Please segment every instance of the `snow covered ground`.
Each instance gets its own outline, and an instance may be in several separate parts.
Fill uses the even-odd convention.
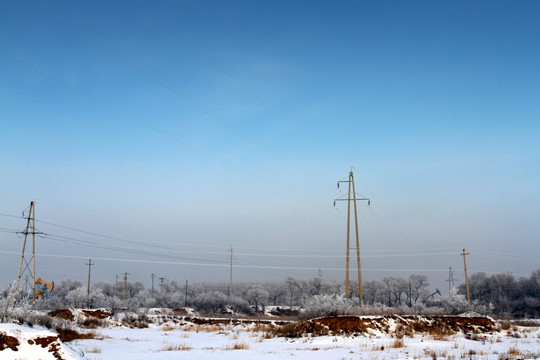
[[[252,325],[202,325],[182,326],[171,324],[153,325],[145,329],[113,328],[101,328],[97,330],[98,339],[76,340],[62,346],[64,359],[81,359],[79,353],[84,353],[83,359],[127,359],[131,360],[148,359],[279,359],[283,358],[316,360],[321,359],[473,359],[540,359],[540,327],[515,327],[490,334],[467,336],[461,333],[438,340],[429,335],[417,335],[400,339],[385,334],[353,337],[335,336],[308,337],[292,339],[280,338],[272,338]],[[9,348],[0,351],[0,359],[48,359],[41,353],[37,354],[38,349],[22,344],[16,353]],[[43,329],[33,329],[10,324],[0,324],[0,332],[12,334],[19,332],[19,337],[26,340],[37,335],[50,336],[55,334]]]
[[[190,330],[172,329],[164,326],[145,329],[105,329],[100,331],[104,340],[78,340],[71,344],[83,350],[87,359],[117,359],[122,358],[131,360],[184,358],[189,359],[266,359],[287,358],[315,360],[320,359],[458,359],[466,358],[477,359],[540,359],[540,328],[520,328],[519,335],[505,331],[495,334],[481,335],[476,340],[468,339],[462,334],[451,336],[444,340],[435,340],[429,336],[416,335],[412,338],[403,337],[402,342],[388,335],[369,337],[338,337],[334,336],[308,337],[296,339],[268,338],[264,332],[255,332],[244,326],[230,326],[217,330],[210,326],[195,327]]]
[[[47,329],[40,327],[34,327],[22,326],[14,324],[0,324],[0,359],[4,360],[43,359],[57,359],[74,360],[84,358],[82,351],[65,344],[58,340],[57,334]]]

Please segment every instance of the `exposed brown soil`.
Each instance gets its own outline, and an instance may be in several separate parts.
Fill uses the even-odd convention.
[[[112,317],[112,313],[109,311],[99,309],[101,310],[82,310],[83,313],[87,316],[96,318],[101,319],[111,318]]]
[[[17,338],[9,336],[2,332],[0,332],[0,351],[4,350],[8,348],[9,348],[14,351],[18,351],[18,345],[20,344]]]
[[[54,336],[49,336],[47,337],[39,337],[34,339],[35,343],[38,345],[42,346],[44,348],[48,348],[48,352],[52,353],[52,354],[55,358],[59,360],[63,360],[60,353],[60,344],[58,341],[58,337]]]
[[[474,333],[490,332],[495,330],[495,323],[490,318],[484,317],[431,316],[400,316],[394,315],[373,317],[361,316],[350,316],[326,317],[294,322],[275,329],[274,334],[278,336],[293,337],[300,337],[307,334],[318,336],[327,335],[368,335],[378,331],[391,334],[397,337],[410,336],[416,333],[424,333],[436,336],[447,336],[457,332]]]
[[[59,318],[72,321],[74,320],[74,316],[70,309],[60,309],[49,312],[48,315],[50,316]]]
[[[183,320],[197,325],[205,325],[203,324],[212,325],[217,325],[221,324],[228,325],[235,325],[255,323],[259,324],[278,325],[282,325],[290,323],[287,321],[274,320],[260,319],[255,320],[253,319],[248,319],[226,318],[215,318],[193,317],[184,317]]]
[[[60,353],[60,343],[57,336],[47,336],[45,337],[37,337],[33,339],[29,339],[27,344],[40,346],[48,349],[47,351],[53,355],[57,360],[63,360],[63,359]],[[4,333],[0,333],[0,351],[4,350],[8,348],[14,351],[18,351],[18,347],[20,344],[18,339],[14,337],[9,336]]]
[[[49,345],[50,344],[58,340],[58,337],[54,336],[50,336],[46,337],[39,337],[34,339],[35,343],[43,347],[44,348],[48,347]]]

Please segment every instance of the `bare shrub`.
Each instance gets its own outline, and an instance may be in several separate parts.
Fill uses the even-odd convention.
[[[144,328],[148,328],[148,324],[150,321],[147,315],[145,314],[137,315],[139,314],[126,314],[126,315],[122,320],[122,324],[131,328],[137,328],[141,329]]]
[[[106,324],[103,320],[93,317],[87,317],[80,320],[76,322],[82,326],[92,329],[96,329],[98,327],[102,327]]]

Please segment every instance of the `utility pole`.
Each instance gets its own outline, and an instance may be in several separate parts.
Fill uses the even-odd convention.
[[[91,270],[91,266],[96,264],[91,262],[93,261],[90,259],[89,258],[89,262],[84,265],[88,265],[88,282],[87,291],[87,295],[89,298],[90,290],[90,286]]]
[[[188,281],[186,278],[185,289],[185,295],[184,308],[188,307],[187,306],[187,302],[188,286]]]
[[[449,277],[447,281],[448,281],[449,285],[449,294],[450,296],[451,289],[455,286],[454,283],[454,273],[451,267],[449,267]]]
[[[155,275],[153,272],[151,275],[152,285],[151,290],[152,296],[154,293],[154,281]]]
[[[16,294],[19,289],[20,280],[23,274],[26,270],[30,271],[29,266],[30,266],[29,262],[25,260],[25,251],[28,235],[31,234],[32,236],[32,254],[31,259],[32,267],[31,271],[32,283],[32,290],[33,304],[35,307],[36,299],[35,284],[36,280],[35,271],[35,234],[41,234],[40,232],[36,232],[35,225],[35,205],[33,201],[31,201],[28,214],[26,218],[27,222],[26,227],[24,231],[19,233],[24,234],[24,238],[20,263],[18,273],[16,284]],[[16,296],[13,301],[16,302]],[[23,269],[23,264],[26,266]]]
[[[90,286],[91,270],[91,266],[96,264],[91,262],[93,261],[90,259],[89,258],[89,262],[85,264],[88,265],[88,276],[87,295],[87,307],[90,308],[92,307],[91,301],[89,296],[90,292]]]
[[[127,281],[129,273],[125,272],[124,275],[123,280],[124,278],[124,300],[128,299],[127,298]]]
[[[412,286],[410,281],[409,284],[409,308],[412,308]]]
[[[463,249],[462,254],[464,261],[464,268],[466,284],[466,288],[468,304],[468,308],[470,311],[470,305],[471,307],[470,300],[469,288],[468,277],[466,260],[466,255],[470,254],[468,253],[467,252],[466,254],[465,249]]]
[[[229,299],[232,299],[232,274],[233,256],[233,250],[231,245],[230,254],[230,273],[229,290]]]
[[[161,277],[159,278],[160,282],[160,286],[159,284],[160,288],[160,292],[161,294],[165,278],[163,277]]]
[[[345,293],[345,297],[349,298],[349,262],[350,264],[349,256],[351,247],[350,246],[351,201],[353,204],[355,225],[356,241],[357,268],[358,278],[360,306],[363,306],[363,296],[361,268],[360,257],[359,236],[357,209],[357,200],[364,200],[368,201],[368,207],[370,204],[370,199],[360,196],[358,198],[355,190],[354,177],[352,169],[349,173],[348,180],[342,180],[337,182],[338,189],[340,183],[348,183],[348,189],[347,198],[339,198],[334,200],[334,207],[337,200],[338,201],[348,201],[347,214],[347,227],[346,260],[346,272]]]
[[[118,296],[118,275],[116,275],[115,280],[115,296],[119,297]]]

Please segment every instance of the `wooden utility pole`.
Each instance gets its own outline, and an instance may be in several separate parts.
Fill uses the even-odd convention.
[[[350,244],[351,208],[351,201],[353,206],[355,221],[356,249],[358,282],[360,305],[361,307],[363,304],[363,291],[360,256],[359,235],[357,208],[357,200],[368,200],[368,207],[370,204],[370,199],[360,196],[358,198],[355,190],[354,177],[352,169],[349,173],[348,180],[342,180],[337,183],[338,189],[340,183],[348,182],[348,191],[346,199],[339,198],[334,200],[334,206],[336,201],[348,201],[347,214],[347,228],[346,251],[346,270],[345,293],[345,297],[349,298],[349,272],[350,258],[349,254],[351,249]]]
[[[152,297],[154,293],[154,281],[155,275],[153,272],[151,275],[152,284],[151,289]]]
[[[29,268],[29,264],[25,258],[25,251],[27,239],[29,234],[33,235],[32,236],[32,254],[31,259],[32,267],[31,271],[32,283],[32,290],[33,306],[36,302],[35,281],[36,283],[35,268],[35,237],[36,233],[35,224],[35,206],[33,201],[31,201],[27,218],[27,224],[25,230],[21,233],[25,235],[24,236],[22,251],[18,273],[16,284],[16,294],[18,292],[21,277],[24,272]],[[23,269],[23,262],[26,265]],[[16,302],[16,296],[13,301]]]
[[[468,306],[469,311],[471,306],[470,301],[469,287],[468,278],[467,268],[466,259],[466,255],[470,254],[468,253],[467,252],[466,254],[465,249],[463,249],[462,254],[464,261],[464,269],[465,275],[466,287]]]

